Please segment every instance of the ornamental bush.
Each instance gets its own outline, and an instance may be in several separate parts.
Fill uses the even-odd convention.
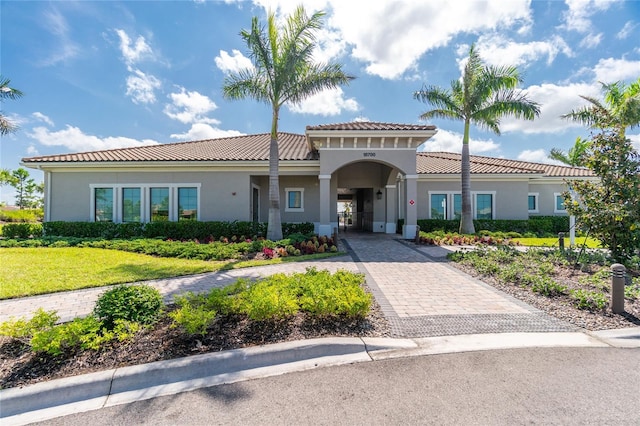
[[[106,329],[113,329],[117,321],[120,320],[135,322],[145,325],[150,325],[157,321],[163,310],[164,304],[163,299],[158,290],[148,285],[120,285],[107,291],[100,296],[94,309],[94,313],[98,319],[104,322]]]

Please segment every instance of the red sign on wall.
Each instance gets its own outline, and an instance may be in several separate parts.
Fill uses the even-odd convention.
[[[409,199],[409,204],[413,206],[415,203],[415,202],[412,198],[410,201]]]

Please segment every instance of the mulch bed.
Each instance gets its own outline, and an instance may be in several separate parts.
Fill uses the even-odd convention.
[[[374,300],[370,314],[365,319],[356,321],[338,320],[318,320],[306,314],[302,313],[288,320],[268,323],[257,323],[240,316],[232,316],[220,317],[205,336],[188,336],[177,327],[171,327],[171,320],[166,316],[151,328],[139,332],[133,340],[124,342],[114,342],[97,351],[90,350],[62,355],[56,357],[33,353],[27,345],[9,338],[0,336],[0,388],[18,387],[54,379],[121,367],[177,358],[193,355],[274,343],[322,337],[387,337],[391,335],[389,323]],[[169,311],[176,306],[168,306]]]

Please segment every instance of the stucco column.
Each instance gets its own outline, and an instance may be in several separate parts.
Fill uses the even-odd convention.
[[[330,189],[331,175],[319,175],[319,179],[320,185],[319,190],[320,204],[319,202],[320,210],[320,221],[318,229],[318,235],[323,236],[331,236],[332,234],[330,212],[331,212]]]
[[[406,212],[405,223],[403,227],[403,239],[413,239],[415,238],[417,223],[417,175],[406,175],[405,179],[406,191],[406,197],[405,206]]]
[[[385,233],[390,234],[394,234],[396,231],[397,220],[396,211],[397,210],[396,187],[395,185],[388,185],[385,187],[386,193],[385,199],[386,203],[386,220]]]

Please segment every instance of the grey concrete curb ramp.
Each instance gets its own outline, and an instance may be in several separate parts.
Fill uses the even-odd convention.
[[[46,382],[19,388],[0,390],[0,416],[3,426],[25,424],[73,413],[98,409],[105,407],[226,383],[249,379],[276,375],[323,366],[337,365],[371,360],[363,340],[359,338],[321,338],[212,353],[116,369]]]

